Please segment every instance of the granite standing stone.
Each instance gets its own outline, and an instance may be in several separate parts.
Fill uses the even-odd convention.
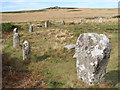
[[[33,32],[33,26],[31,24],[29,27],[29,32]]]
[[[76,44],[75,53],[76,51],[75,56],[77,59],[76,65],[78,78],[81,80],[82,80],[89,85],[94,85],[96,83],[100,83],[104,81],[105,79],[106,72],[106,68],[108,63],[108,61],[110,57],[111,48],[111,44],[109,40],[104,34],[88,33],[84,33],[80,35],[77,40]]]
[[[28,59],[30,59],[31,51],[30,45],[28,41],[24,41],[23,45],[22,46],[23,56],[23,60]]]
[[[81,24],[83,24],[84,23],[84,19],[82,17],[81,19]]]
[[[48,19],[45,23],[45,28],[47,28],[49,23]]]
[[[64,20],[60,23],[63,25],[65,25],[65,21]]]
[[[99,18],[99,22],[102,23],[103,21],[103,19],[101,18]]]
[[[13,34],[18,33],[18,29],[16,28],[14,28],[13,33]]]
[[[18,33],[14,33],[13,38],[13,48],[15,48],[19,46],[20,46],[20,37]]]

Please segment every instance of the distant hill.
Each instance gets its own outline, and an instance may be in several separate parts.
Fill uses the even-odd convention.
[[[35,10],[31,10],[19,11],[14,11],[2,12],[0,13],[23,13],[36,12],[42,12],[47,10],[45,9],[75,9],[77,8],[66,7],[62,7],[54,6],[56,7],[51,7],[43,9]]]
[[[54,6],[56,7],[51,7],[45,9],[76,9],[78,8],[66,7],[62,7]]]

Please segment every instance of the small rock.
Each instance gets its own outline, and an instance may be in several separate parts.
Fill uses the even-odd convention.
[[[75,44],[72,44],[64,46],[64,48],[65,48],[69,50],[75,49],[76,44],[75,46]]]
[[[42,25],[38,24],[34,24],[34,26],[38,27],[42,27]]]

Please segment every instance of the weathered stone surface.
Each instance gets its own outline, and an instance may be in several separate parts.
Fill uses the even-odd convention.
[[[72,44],[64,46],[64,48],[69,49],[67,50],[75,49],[75,44]]]
[[[47,28],[49,23],[48,19],[45,23],[45,28]]]
[[[13,48],[15,48],[19,46],[20,46],[20,37],[18,33],[14,33],[13,38]]]
[[[73,58],[77,58],[77,55],[76,52],[73,56]]]
[[[95,83],[100,83],[104,81],[105,80],[106,68],[106,67],[108,63],[109,57],[110,59],[111,45],[109,40],[104,34],[88,33],[84,33],[80,35],[76,43],[75,54],[75,56],[77,59],[76,65],[78,78],[82,80],[87,83],[87,84],[92,85]]]
[[[102,23],[103,21],[103,19],[101,18],[99,18],[99,22]]]
[[[23,60],[28,59],[30,59],[31,51],[30,45],[28,41],[24,41],[23,45],[22,46],[23,56]]]
[[[65,21],[64,20],[60,23],[63,25],[65,25]]]
[[[16,28],[14,28],[13,33],[13,34],[18,33],[18,29]]]
[[[29,28],[29,32],[33,32],[33,25],[30,25]]]

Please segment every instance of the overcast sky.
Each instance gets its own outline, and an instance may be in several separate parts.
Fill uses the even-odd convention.
[[[99,1],[95,0],[3,0],[1,1],[0,2],[0,7],[3,7],[1,8],[3,9],[0,8],[0,11],[13,11],[28,10],[32,10],[41,9],[49,7],[57,6],[62,7],[69,7],[84,8],[118,8],[118,1],[120,0],[97,0]]]

